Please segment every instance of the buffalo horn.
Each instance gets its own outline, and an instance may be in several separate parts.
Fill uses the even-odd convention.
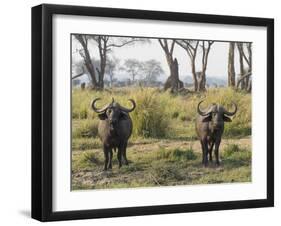
[[[123,111],[128,113],[133,111],[135,109],[136,105],[135,101],[133,99],[129,99],[129,100],[133,105],[131,109],[126,108],[122,106],[120,106],[120,109]]]
[[[200,105],[203,101],[203,100],[199,102],[197,107],[197,111],[199,115],[204,116],[208,115],[208,114],[211,112],[207,111],[204,112],[200,110]]]
[[[97,113],[101,113],[105,112],[107,108],[108,108],[110,104],[105,105],[103,108],[98,109],[95,105],[96,102],[102,98],[96,98],[92,101],[91,105],[92,109]],[[112,100],[113,101],[114,101],[113,97]]]
[[[235,115],[236,111],[237,113],[237,105],[235,103],[231,103],[235,106],[235,110],[232,112],[228,112],[228,111],[224,109],[224,114],[228,116],[232,116]]]

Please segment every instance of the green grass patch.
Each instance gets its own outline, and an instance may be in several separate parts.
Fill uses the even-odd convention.
[[[180,161],[191,160],[195,160],[197,157],[192,148],[186,150],[182,150],[177,148],[172,150],[167,150],[163,148],[161,148],[156,154],[157,158],[165,159],[171,161]]]

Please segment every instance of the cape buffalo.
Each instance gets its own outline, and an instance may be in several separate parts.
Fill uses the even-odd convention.
[[[203,156],[202,159],[202,164],[207,167],[208,163],[208,153],[209,155],[209,160],[212,161],[212,154],[213,146],[215,146],[215,152],[216,164],[219,165],[219,148],[221,140],[222,135],[224,130],[224,122],[229,122],[233,121],[228,117],[234,115],[237,111],[237,105],[233,103],[235,108],[233,112],[229,112],[222,106],[218,104],[213,104],[209,106],[207,110],[204,111],[200,110],[200,104],[204,101],[200,101],[197,107],[198,116],[196,122],[196,131],[201,144]]]
[[[127,142],[132,132],[132,121],[128,113],[131,112],[135,109],[136,105],[134,100],[130,99],[129,100],[133,105],[131,109],[126,108],[115,102],[113,98],[111,103],[99,109],[95,105],[100,98],[97,98],[92,101],[91,105],[93,110],[97,113],[100,120],[98,128],[98,135],[102,142],[105,159],[104,170],[111,169],[112,167],[112,149],[116,150],[116,148],[118,149],[117,156],[120,168],[122,165],[122,157],[126,166],[128,162],[126,155]]]

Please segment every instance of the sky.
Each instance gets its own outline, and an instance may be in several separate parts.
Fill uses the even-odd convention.
[[[160,80],[163,80],[169,76],[169,69],[166,60],[164,52],[161,47],[157,39],[151,39],[151,42],[143,44],[141,43],[137,43],[133,45],[129,45],[119,48],[115,48],[109,53],[109,57],[113,56],[120,59],[120,65],[127,59],[133,58],[142,61],[146,61],[151,59],[155,59],[160,62],[163,69],[165,73]],[[212,46],[209,55],[206,76],[221,78],[222,79],[227,79],[228,50],[229,46],[229,42],[215,42]],[[174,51],[174,55],[177,59],[179,64],[179,76],[181,80],[186,76],[191,74],[191,70],[190,59],[184,49],[177,45],[175,45]],[[74,50],[78,49],[82,49],[79,43],[73,36],[72,41],[72,59],[74,63],[82,59],[80,55]],[[92,57],[99,59],[98,54],[97,47],[92,41],[89,45],[89,50]],[[201,71],[201,60],[202,52],[200,49],[197,55],[196,65],[197,71]],[[235,54],[235,65],[236,73],[239,73],[238,68],[239,70],[238,53],[236,49]]]

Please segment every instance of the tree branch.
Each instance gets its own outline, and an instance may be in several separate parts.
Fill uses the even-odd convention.
[[[115,43],[109,44],[108,43],[107,48],[114,47],[122,47],[126,45],[130,44],[137,41],[145,41],[142,39],[133,39],[128,41],[121,43],[123,44],[113,44]]]
[[[248,77],[252,75],[252,72],[249,72],[247,73],[240,78],[239,79],[237,82],[236,88],[238,89],[241,82]]]
[[[82,72],[72,77],[72,79],[75,79],[85,74],[84,67],[80,67],[82,68]]]

